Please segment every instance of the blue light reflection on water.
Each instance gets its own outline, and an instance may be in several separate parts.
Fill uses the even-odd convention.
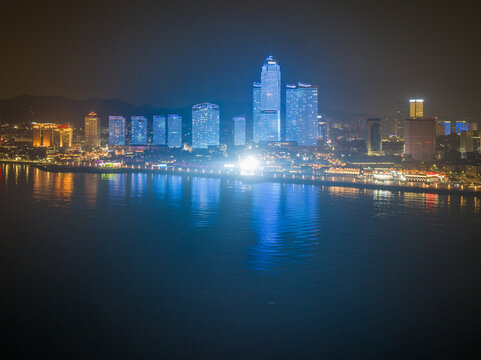
[[[479,333],[481,292],[479,288],[481,247],[480,199],[463,196],[407,193],[295,184],[248,182],[236,180],[153,174],[64,174],[48,173],[24,166],[2,165],[0,179],[0,216],[2,220],[1,271],[4,276],[5,322],[12,344],[26,325],[40,342],[67,352],[66,343],[80,351],[94,351],[85,340],[90,336],[109,343],[112,332],[121,340],[113,346],[121,354],[138,355],[133,349],[141,349],[151,357],[163,351],[172,355],[180,350],[184,357],[216,355],[226,357],[233,351],[248,357],[300,357],[323,353],[330,358],[371,357],[396,353],[409,357],[455,353],[467,356],[479,353],[476,340]]]

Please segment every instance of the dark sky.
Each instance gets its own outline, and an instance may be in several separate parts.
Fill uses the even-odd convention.
[[[38,95],[61,95],[76,99],[94,96],[109,98],[116,97],[138,104],[144,103],[170,108],[185,106],[204,101],[229,100],[247,102],[251,100],[251,83],[259,79],[260,68],[266,55],[271,52],[279,59],[284,82],[302,81],[319,85],[320,107],[339,110],[368,112],[373,115],[390,115],[398,101],[406,101],[411,97],[424,97],[427,115],[447,116],[457,114],[481,116],[481,7],[474,2],[370,1],[248,1],[170,1],[166,2],[120,1],[105,2],[84,0],[71,4],[67,1],[0,2],[0,99],[27,93]]]

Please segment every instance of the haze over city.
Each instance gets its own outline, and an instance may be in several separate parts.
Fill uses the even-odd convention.
[[[396,4],[370,1],[306,2],[279,1],[271,2],[178,1],[174,3],[140,2],[134,6],[129,2],[106,3],[89,1],[74,4],[57,1],[48,1],[41,4],[33,2],[11,2],[2,6],[3,20],[1,26],[3,56],[0,60],[1,99],[26,93],[37,95],[60,95],[75,99],[94,97],[119,98],[138,105],[147,104],[167,108],[183,107],[204,101],[232,100],[247,103],[251,99],[250,86],[259,71],[259,60],[271,52],[276,55],[283,69],[283,82],[305,81],[319,86],[319,106],[326,109],[359,112],[380,116],[391,116],[399,102],[422,96],[430,105],[427,116],[480,116],[481,76],[478,67],[481,60],[481,36],[477,25],[478,4],[465,2],[455,6],[449,3],[410,1]]]
[[[481,86],[480,5],[471,2],[301,1],[86,1],[72,3],[50,0],[0,4],[0,272],[2,286],[0,300],[0,359],[481,359]]]

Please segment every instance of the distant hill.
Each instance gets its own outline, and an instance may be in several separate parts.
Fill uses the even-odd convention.
[[[59,96],[38,96],[25,94],[9,99],[0,100],[0,122],[5,123],[12,123],[51,122],[63,124],[70,124],[76,128],[83,128],[85,116],[92,111],[98,113],[101,127],[108,127],[108,115],[120,115],[126,117],[128,124],[131,116],[137,115],[146,116],[151,127],[152,115],[180,114],[183,118],[183,132],[186,141],[190,141],[189,137],[191,126],[191,106],[174,109],[169,109],[146,105],[137,106],[122,100],[114,98],[112,99],[90,98],[83,100],[73,100]],[[248,139],[252,137],[252,104],[232,101],[212,101],[220,106],[221,132],[221,141],[229,142],[232,137],[232,116],[246,114],[247,130]],[[326,115],[332,120],[345,123],[356,121],[367,116],[367,114],[319,109],[319,112]]]

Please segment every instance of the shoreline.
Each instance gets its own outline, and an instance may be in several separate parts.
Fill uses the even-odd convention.
[[[346,187],[399,192],[428,193],[443,194],[452,194],[476,196],[481,195],[481,191],[475,191],[471,189],[453,189],[397,185],[389,184],[367,183],[360,181],[329,180],[316,178],[295,178],[279,176],[259,175],[243,175],[231,173],[214,173],[183,170],[154,169],[138,168],[104,168],[85,166],[78,166],[51,164],[46,164],[31,162],[0,160],[0,164],[7,164],[28,165],[39,169],[43,171],[61,173],[75,173],[104,174],[139,173],[190,176],[239,180],[249,182],[272,182],[298,184],[303,184],[334,187]]]

